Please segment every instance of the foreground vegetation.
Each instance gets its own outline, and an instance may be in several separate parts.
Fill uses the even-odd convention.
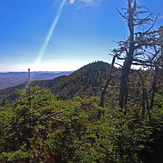
[[[82,99],[78,96],[71,100],[61,101],[56,99],[49,89],[41,89],[37,86],[31,89],[31,93],[29,96],[28,91],[24,94],[23,93],[24,90],[18,90],[18,94],[23,94],[19,99],[11,104],[7,104],[3,107],[0,108],[0,162],[20,162],[24,160],[32,162],[45,162],[47,154],[45,148],[47,144],[48,144],[54,154],[55,161],[64,163],[71,162],[125,162],[157,162],[161,159],[163,146],[162,142],[163,134],[163,90],[159,90],[155,97],[155,103],[153,108],[150,112],[151,116],[151,122],[149,119],[147,110],[142,114],[140,105],[131,102],[126,108],[127,112],[126,116],[123,112],[119,112],[119,108],[116,98],[112,97],[103,109],[98,107],[99,99],[98,97],[91,97],[84,99]],[[104,110],[105,112],[100,121],[96,120],[96,116],[98,109]]]

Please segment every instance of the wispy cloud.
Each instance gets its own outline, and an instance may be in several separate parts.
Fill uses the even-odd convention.
[[[100,5],[100,4],[102,0],[80,0],[80,2],[83,2],[90,6],[95,6]]]

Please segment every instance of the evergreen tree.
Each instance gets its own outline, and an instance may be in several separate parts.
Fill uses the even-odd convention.
[[[4,94],[2,99],[1,102],[1,106],[5,106],[7,103],[6,95]]]

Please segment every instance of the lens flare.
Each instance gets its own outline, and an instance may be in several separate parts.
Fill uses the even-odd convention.
[[[70,0],[70,4],[73,4],[75,1],[76,0]]]
[[[56,17],[49,31],[47,36],[41,49],[37,59],[34,64],[33,67],[37,67],[37,64],[38,66],[45,52],[47,46],[51,37],[56,26],[60,17],[62,10],[66,2],[66,0],[63,0],[60,6],[56,15]]]

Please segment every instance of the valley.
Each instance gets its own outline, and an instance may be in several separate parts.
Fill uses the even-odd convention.
[[[10,72],[6,73],[0,73],[0,90],[4,89],[5,88],[11,87],[22,84],[25,82],[28,77],[28,72]],[[40,71],[36,72],[32,72],[30,73],[31,77],[31,81],[38,80],[48,80],[53,79],[59,76],[64,75],[68,75],[72,73],[74,71],[55,71],[49,72],[43,71]]]

